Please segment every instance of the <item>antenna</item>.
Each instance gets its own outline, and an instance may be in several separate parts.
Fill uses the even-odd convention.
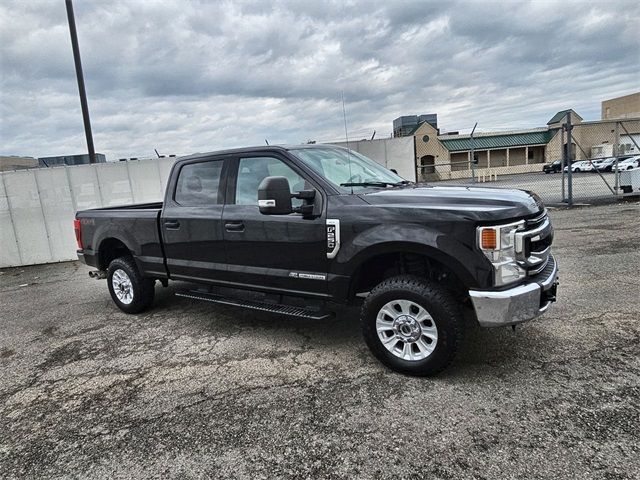
[[[160,154],[159,154],[157,149],[154,148],[154,150],[158,158],[161,158]]]
[[[345,136],[348,152],[349,177],[348,183],[352,183],[352,176],[353,178],[351,167],[351,151],[349,143],[347,124],[346,112],[344,96],[344,90],[341,91],[342,105],[344,122]],[[353,186],[351,186],[351,194],[353,194]]]
[[[268,147],[269,145],[269,143],[267,139],[265,139],[265,142]]]

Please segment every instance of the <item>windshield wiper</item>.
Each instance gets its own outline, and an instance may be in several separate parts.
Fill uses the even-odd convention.
[[[410,184],[412,182],[405,180],[398,182],[372,181],[358,182],[342,183],[339,185],[345,187],[362,186],[386,187],[389,186],[402,186]]]

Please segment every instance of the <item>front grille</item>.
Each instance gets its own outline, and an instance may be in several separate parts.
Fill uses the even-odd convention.
[[[543,251],[551,246],[553,238],[554,236],[550,235],[537,241],[531,241],[529,238],[525,243],[525,254],[528,256],[532,254],[538,253],[539,254]]]
[[[525,220],[525,230],[516,233],[516,258],[520,266],[525,269],[527,275],[531,276],[539,274],[548,266],[550,254],[550,249],[553,239],[553,229],[549,220],[546,210],[540,214],[530,219]]]
[[[525,220],[527,230],[533,229],[541,225],[547,218],[547,213],[546,208],[545,210],[535,217]]]
[[[544,269],[542,269],[540,273],[543,278],[547,278],[553,271],[555,267],[556,262],[553,256],[549,254],[549,256]]]
[[[545,270],[549,263],[549,257],[546,258],[546,259],[537,266],[534,267],[530,267],[526,269],[528,277],[529,276],[533,276],[537,275],[543,271]]]

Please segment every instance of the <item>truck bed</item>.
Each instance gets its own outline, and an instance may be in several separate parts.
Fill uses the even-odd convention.
[[[163,202],[152,202],[148,203],[133,204],[118,206],[113,206],[97,208],[84,210],[77,213],[94,212],[103,212],[124,211],[128,211],[132,210],[136,211],[145,210],[162,210]]]
[[[113,242],[118,241],[129,247],[136,261],[141,272],[161,278],[166,277],[166,271],[159,228],[159,218],[162,210],[163,202],[156,202],[107,207],[79,211],[76,216],[82,224],[83,255],[87,264],[103,269],[107,268],[96,255],[104,242]]]

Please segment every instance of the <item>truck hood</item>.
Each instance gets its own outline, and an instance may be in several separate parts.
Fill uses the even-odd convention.
[[[542,201],[535,193],[523,190],[488,187],[466,186],[413,186],[378,190],[360,194],[361,199],[372,205],[383,205],[389,207],[422,208],[430,210],[448,211],[468,214],[467,217],[471,217],[477,220],[490,220],[523,217],[537,213],[544,209]]]

